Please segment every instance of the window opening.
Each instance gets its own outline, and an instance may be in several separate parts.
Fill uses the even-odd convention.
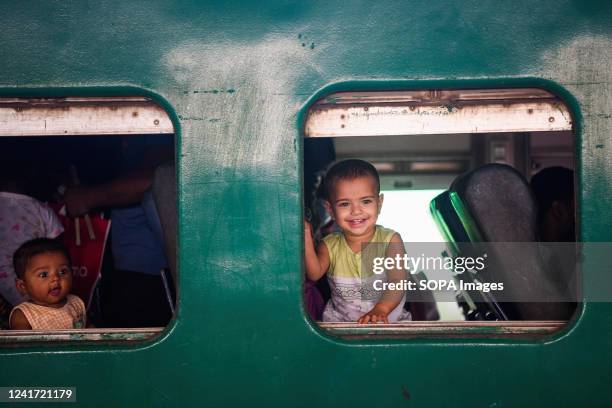
[[[168,114],[157,104],[145,97],[69,97],[65,98],[0,98],[0,151],[2,155],[0,237],[3,249],[0,289],[3,301],[0,340],[5,343],[86,340],[140,340],[159,333],[174,315],[176,306],[176,197],[174,128]],[[40,241],[32,243],[19,258],[24,267],[13,268],[13,252],[25,242],[36,238]],[[49,291],[38,293],[33,290],[36,277]],[[54,244],[58,240],[65,249],[68,257]],[[40,263],[41,270],[33,270]]]
[[[519,248],[506,249],[485,272],[468,282],[480,284],[497,280],[505,282],[510,294],[497,300],[488,290],[431,290],[422,292],[416,302],[406,302],[405,309],[411,310],[413,321],[388,324],[360,325],[353,321],[321,321],[323,307],[312,308],[313,291],[319,292],[326,306],[337,288],[330,289],[325,277],[314,283],[306,279],[305,288],[306,309],[321,327],[333,334],[354,338],[375,335],[409,337],[415,333],[437,336],[455,332],[458,326],[468,336],[486,333],[491,336],[547,334],[559,329],[571,316],[577,305],[575,248],[574,151],[573,121],[569,110],[559,98],[543,89],[522,89],[389,91],[379,92],[339,92],[320,99],[309,108],[304,125],[305,202],[307,217],[311,215],[315,241],[335,229],[321,193],[321,184],[327,168],[335,161],[357,158],[367,161],[377,169],[384,201],[377,223],[401,234],[407,256],[411,252],[433,253],[445,259],[454,259],[465,254],[465,244],[483,243],[491,251],[496,251],[500,241],[512,239],[530,242],[527,253],[540,259],[539,268],[549,270],[551,262],[564,252],[573,254],[564,273],[551,279],[541,274],[534,293],[517,284],[521,275],[508,273],[510,254],[516,254]],[[543,231],[542,199],[535,190],[539,186],[529,184],[540,171],[565,167],[561,189],[572,199],[557,197],[554,201],[564,204],[569,216],[563,221],[573,226],[551,237],[564,243],[552,244]],[[517,217],[517,223],[527,225],[529,232],[520,237],[520,227],[508,229],[516,234],[504,234],[494,231],[495,217],[488,214],[486,206],[478,207],[472,200],[478,196],[481,201],[501,196],[511,197],[520,204],[503,209],[506,217]],[[413,279],[441,279],[458,283],[456,269],[444,272],[422,270],[422,274],[411,275]],[[502,187],[495,180],[513,179]],[[512,214],[515,208],[524,209],[522,215]],[[527,271],[527,267],[519,263],[515,269]],[[479,177],[485,180],[481,186],[473,179]],[[549,302],[542,299],[552,294]],[[528,195],[535,193],[535,201]]]

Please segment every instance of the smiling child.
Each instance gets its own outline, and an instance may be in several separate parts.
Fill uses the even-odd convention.
[[[362,270],[362,249],[369,248],[367,257],[384,256],[393,257],[404,252],[402,238],[394,231],[375,224],[382,207],[384,197],[380,192],[380,183],[377,171],[369,162],[352,159],[339,162],[332,166],[325,176],[324,185],[326,197],[326,207],[341,230],[325,237],[315,250],[310,223],[305,222],[305,257],[306,275],[311,281],[316,281],[326,274],[330,285],[331,297],[323,313],[323,321],[331,321],[367,323],[390,322],[410,319],[409,312],[402,310],[406,294],[402,291],[386,291],[373,294],[371,288],[372,274]],[[387,273],[388,281],[400,281],[406,277],[404,271],[392,270]]]

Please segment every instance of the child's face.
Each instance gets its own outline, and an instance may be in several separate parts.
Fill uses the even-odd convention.
[[[63,301],[71,291],[72,277],[71,269],[68,260],[61,252],[46,252],[35,256],[31,258],[27,265],[23,279],[17,278],[16,283],[18,290],[23,294],[29,296],[32,302],[44,306],[59,307],[63,306]]]
[[[375,180],[371,177],[364,176],[353,179],[339,179],[335,184],[334,191],[332,195],[331,200],[328,204],[328,210],[333,216],[337,224],[342,230],[344,234],[357,238],[369,239],[374,234],[377,218],[382,207],[383,195],[378,195]]]

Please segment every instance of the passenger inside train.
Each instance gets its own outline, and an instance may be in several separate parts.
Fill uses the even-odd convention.
[[[574,175],[573,171],[565,167],[555,166],[543,169],[533,176],[530,182],[533,191],[538,205],[538,228],[539,240],[547,242],[572,242],[576,240],[575,231],[575,209],[574,186]]]
[[[173,167],[174,147],[173,135],[101,136],[2,138],[3,167],[11,171],[3,171],[2,210],[3,227],[0,238],[7,262],[3,269],[2,295],[7,304],[4,310],[4,328],[8,327],[8,309],[28,300],[17,288],[11,264],[13,254],[17,247],[30,239],[42,237],[56,238],[66,245],[75,263],[72,267],[76,294],[86,301],[91,320],[98,328],[164,327],[172,317],[175,298],[173,277],[170,273],[160,218],[153,196],[152,188],[157,168],[163,164]],[[17,193],[30,193],[32,197]]]
[[[326,210],[341,230],[328,235],[320,242],[315,250],[310,222],[304,221],[306,275],[309,280],[317,281],[325,274],[330,285],[332,295],[322,314],[323,321],[338,321],[357,322],[361,324],[382,322],[387,323],[402,320],[410,320],[410,314],[403,307],[405,300],[405,292],[398,290],[387,290],[373,299],[365,299],[360,290],[364,277],[360,270],[361,259],[366,247],[370,248],[375,243],[380,243],[378,252],[369,256],[394,256],[403,252],[401,245],[403,241],[397,232],[380,226],[376,222],[383,205],[383,197],[380,193],[380,184],[378,172],[371,164],[362,160],[349,159],[334,164],[326,173],[324,186]],[[394,269],[387,274],[388,282],[400,282],[406,278],[405,270]]]
[[[72,294],[72,273],[70,257],[66,248],[59,240],[48,238],[35,238],[24,243],[16,250],[13,256],[13,262],[16,278],[16,286],[26,299],[14,307],[9,318],[11,330],[52,330],[85,328],[87,323],[86,310],[84,303],[81,298]]]
[[[538,89],[508,89],[510,90],[397,91],[338,92],[319,99],[308,108],[304,128],[304,205],[310,218],[315,242],[324,240],[326,235],[338,229],[326,208],[320,186],[324,184],[325,172],[336,160],[359,159],[371,162],[380,174],[380,190],[386,199],[377,222],[398,232],[404,241],[406,254],[430,253],[446,259],[463,255],[467,244],[523,242],[530,248],[522,248],[522,261],[511,260],[510,254],[516,255],[517,247],[491,261],[495,268],[489,268],[474,280],[466,273],[462,279],[472,285],[498,281],[506,282],[506,296],[496,300],[494,293],[470,290],[459,291],[450,298],[436,290],[427,290],[412,294],[403,306],[416,321],[501,321],[568,321],[576,310],[576,270],[570,261],[563,275],[554,275],[549,249],[538,246],[537,241],[575,242],[574,174],[574,143],[571,116],[560,100],[548,92]],[[320,304],[330,304],[330,280],[306,274],[304,287],[304,298],[310,317],[327,328]],[[555,183],[557,191],[541,194],[540,185],[552,188],[550,180],[540,184],[537,179],[561,166],[569,170]],[[435,271],[421,270],[411,277],[417,281],[430,280]],[[554,221],[558,227],[553,239],[543,228],[547,221]],[[526,287],[515,284],[527,280],[532,283]],[[542,215],[550,213],[551,202],[555,218]],[[563,295],[558,294],[557,287],[563,287]]]
[[[122,160],[118,176],[105,183],[94,185],[73,185],[67,188],[63,196],[68,215],[75,217],[83,216],[95,209],[104,208],[110,209],[111,227],[111,249],[113,265],[104,275],[105,304],[102,310],[104,314],[103,324],[108,327],[164,327],[173,315],[166,299],[166,289],[159,273],[168,268],[169,264],[164,249],[161,223],[150,194],[144,194],[151,188],[155,171],[161,164],[172,163],[174,158],[173,139],[165,136],[127,137],[122,144]]]
[[[27,274],[17,280],[12,267],[13,254],[18,247],[31,239],[50,238],[65,246],[71,263],[71,295],[83,300],[87,319],[95,328],[113,330],[142,328],[137,336],[146,336],[167,325],[175,311],[176,247],[176,186],[174,164],[174,135],[172,123],[164,110],[144,97],[63,98],[0,100],[3,115],[10,118],[0,130],[0,192],[0,246],[2,250],[0,294],[3,298],[0,323],[2,329],[8,329],[10,309],[18,306],[17,319],[37,303],[28,287]],[[47,331],[59,328],[35,325],[27,318],[27,324],[12,325],[14,329],[32,328]],[[71,297],[62,295],[62,303]]]

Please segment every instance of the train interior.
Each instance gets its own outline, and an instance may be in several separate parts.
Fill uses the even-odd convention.
[[[27,196],[52,208],[64,231],[59,237],[67,248],[72,261],[72,292],[83,300],[87,309],[89,339],[100,340],[113,331],[125,333],[128,327],[132,333],[121,337],[128,340],[145,338],[158,332],[173,317],[176,300],[176,185],[174,165],[175,146],[173,125],[166,112],[147,98],[133,97],[6,99],[0,102],[0,120],[3,124],[0,134],[1,173],[0,178],[2,194]],[[151,291],[151,300],[160,305],[157,320],[116,320],[122,314],[110,301],[120,294],[122,278],[115,260],[116,241],[131,249],[138,235],[128,239],[129,229],[124,226],[125,236],[116,236],[113,212],[118,209],[131,212],[128,216],[142,219],[150,239],[144,241],[155,246],[163,266],[141,281],[125,281],[125,291]],[[66,198],[70,191],[91,187],[109,186],[119,182],[136,191],[144,177],[149,186],[134,202],[108,203],[90,208],[88,214],[72,215]],[[2,264],[3,291],[2,329],[9,328],[8,318],[15,296],[10,287],[15,279],[7,269],[11,259]],[[4,230],[2,245],[14,251],[14,244]],[[55,237],[42,230],[37,230],[28,238]],[[4,222],[17,222],[20,215],[2,210],[11,219]],[[31,222],[38,222],[35,215],[25,215]],[[137,256],[128,249],[127,257]],[[57,334],[57,341],[66,336]],[[4,335],[15,336],[5,330]]]
[[[547,92],[526,89],[493,91],[448,92],[438,91],[404,93],[390,92],[337,93],[318,100],[309,108],[304,129],[304,203],[315,224],[315,236],[324,236],[329,218],[319,201],[317,187],[327,167],[334,161],[352,158],[365,160],[373,164],[380,174],[380,188],[385,201],[377,223],[397,231],[404,241],[406,253],[427,250],[442,256],[452,256],[457,248],[456,243],[470,240],[454,208],[443,200],[449,193],[470,196],[476,199],[468,211],[476,219],[470,221],[482,232],[472,241],[542,241],[533,221],[534,209],[525,216],[534,194],[529,183],[533,176],[543,170],[560,167],[574,171],[575,143],[570,114],[560,100]],[[576,307],[572,301],[557,307],[548,307],[542,303],[524,302],[517,308],[509,302],[497,302],[486,294],[444,294],[440,291],[433,290],[418,296],[416,302],[404,306],[412,312],[412,320],[441,322],[503,320],[567,321]],[[326,301],[331,296],[324,278],[315,285]],[[563,188],[573,193],[574,174],[563,180]],[[526,208],[507,208],[506,194],[512,197],[511,205]],[[563,241],[576,241],[573,230]],[[529,224],[526,231],[521,232],[521,224]],[[427,271],[420,271],[418,275],[427,278]],[[575,209],[570,220],[575,224]],[[322,327],[334,327],[328,323],[322,323]],[[556,281],[570,278],[557,276]],[[311,316],[315,321],[321,316]]]

